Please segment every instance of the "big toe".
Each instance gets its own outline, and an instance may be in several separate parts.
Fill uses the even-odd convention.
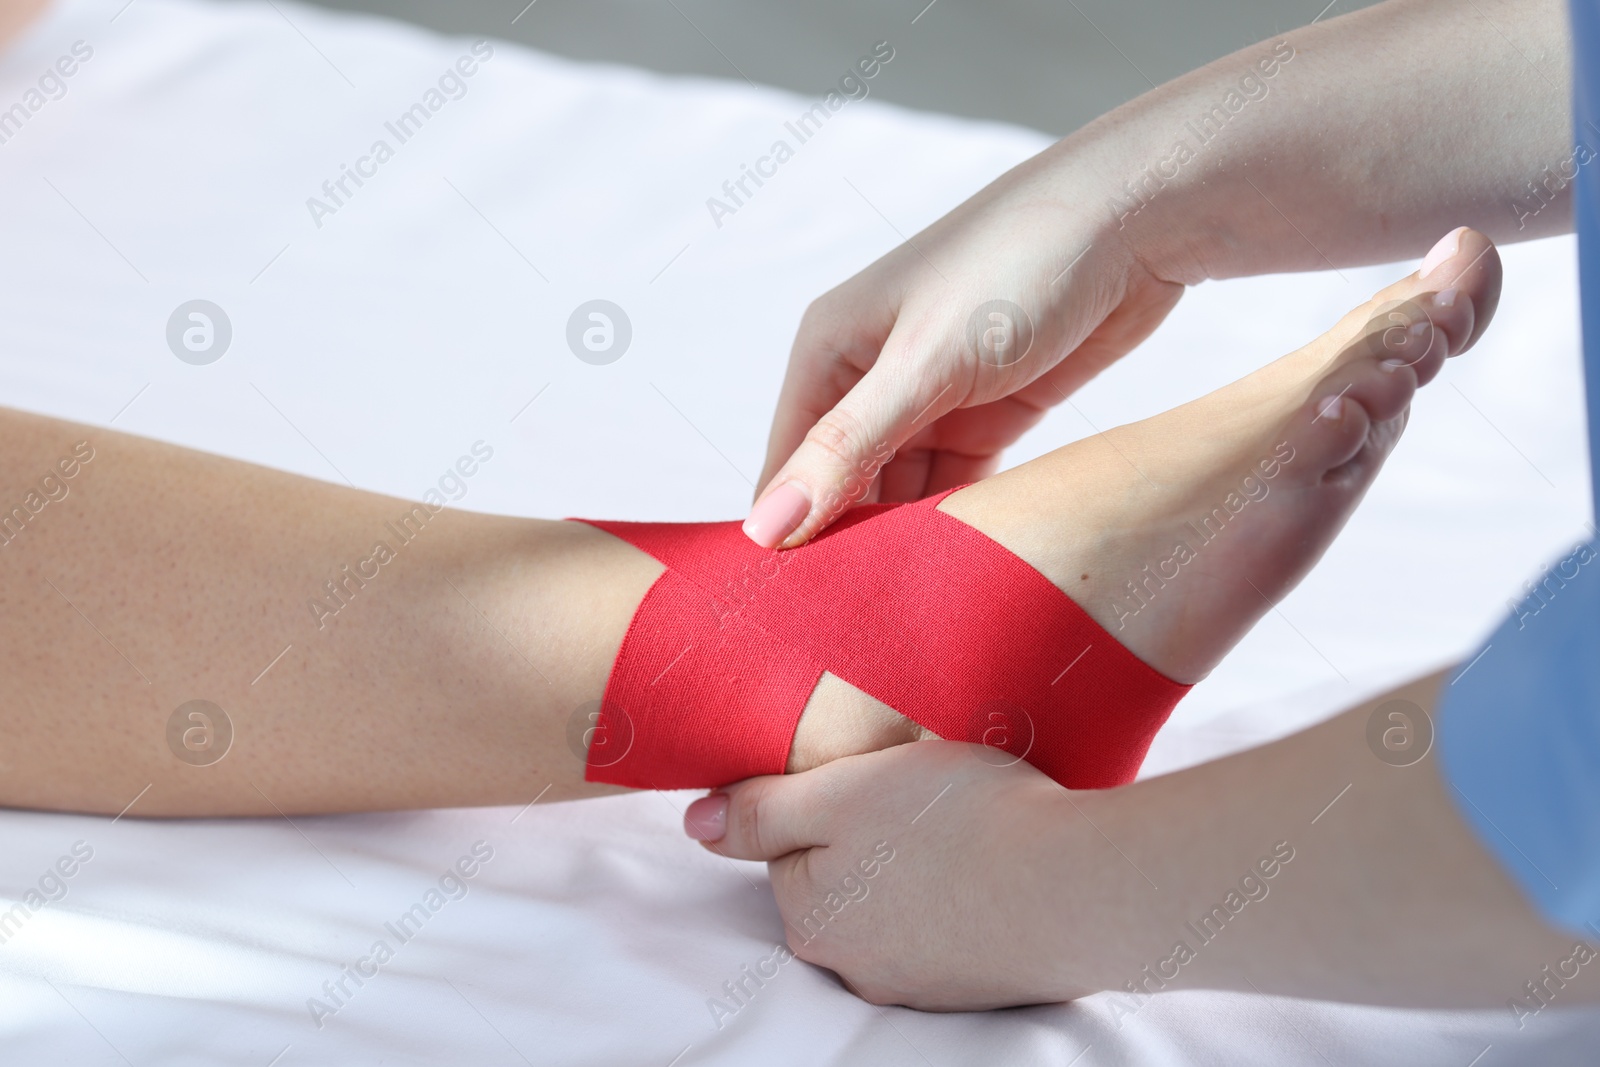
[[[1447,306],[1444,314],[1435,314],[1435,323],[1449,335],[1449,355],[1457,355],[1471,348],[1487,328],[1497,307],[1502,283],[1502,267],[1497,249],[1486,235],[1467,227],[1460,227],[1440,240],[1425,258],[1423,267],[1414,276],[1416,285],[1439,296],[1430,302],[1436,307],[1443,301]]]
[[[1463,226],[1447,234],[1429,252],[1420,269],[1376,293],[1372,299],[1351,311],[1322,341],[1324,358],[1337,365],[1371,358],[1398,360],[1413,368],[1418,384],[1425,384],[1438,374],[1446,359],[1470,349],[1487,327],[1498,304],[1502,275],[1500,259],[1493,243],[1480,232]]]
[[[1349,314],[1319,342],[1324,347],[1309,380],[1308,401],[1284,430],[1307,472],[1317,472],[1319,481],[1349,489],[1368,483],[1401,436],[1414,391],[1437,375],[1445,359],[1465,351],[1483,334],[1498,303],[1502,268],[1493,243],[1478,231],[1463,227],[1446,234],[1430,251],[1419,270],[1389,286]]]

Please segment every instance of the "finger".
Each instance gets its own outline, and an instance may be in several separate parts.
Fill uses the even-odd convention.
[[[768,776],[741,781],[693,802],[685,814],[685,832],[719,854],[738,859],[772,861],[799,850],[826,844],[820,831],[826,813],[821,806],[821,796],[813,784],[815,771],[801,774]]]
[[[860,283],[858,278],[816,300],[807,308],[795,336],[775,415],[759,485],[766,488],[782,465],[800,445],[809,429],[828,411],[841,401],[877,358],[894,325],[898,307],[871,298],[864,302],[851,299],[847,292]]]
[[[1039,379],[1049,393],[1033,401],[1047,407],[1065,399],[1105,369],[1140,346],[1162,324],[1186,291],[1185,285],[1164,280],[1142,271],[1135,274],[1121,300],[1064,359]]]
[[[906,447],[897,452],[894,460],[885,466],[879,477],[880,499],[887,502],[907,502],[921,499],[927,495],[928,478],[937,453],[933,449]]]
[[[919,426],[951,410],[966,393],[934,371],[929,363],[895,359],[887,352],[839,403],[816,422],[758,500],[744,526],[745,534],[764,547],[794,547],[807,541],[864,496],[883,467]]]
[[[950,452],[936,454],[930,469],[924,495],[929,495],[978,482],[992,475],[998,470],[1001,456],[999,452],[973,456]]]
[[[763,490],[771,486],[777,473],[802,444],[808,431],[830,410],[841,401],[865,374],[846,364],[833,362],[833,357],[828,357],[829,363],[825,366],[791,364],[782,389],[769,438],[768,448],[755,499],[759,500]]]
[[[912,501],[982,480],[997,471],[1004,451],[1046,416],[1048,405],[1031,399],[1039,393],[1029,384],[1014,394],[973,407],[957,408],[918,432],[881,472],[881,500],[893,502]]]

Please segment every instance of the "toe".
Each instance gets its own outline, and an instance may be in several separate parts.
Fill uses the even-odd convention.
[[[1464,227],[1452,232],[1441,245],[1455,238],[1455,250],[1423,274],[1420,270],[1379,291],[1370,301],[1350,311],[1325,338],[1335,343],[1329,362],[1346,362],[1374,354],[1379,346],[1387,349],[1386,355],[1404,359],[1417,369],[1419,384],[1424,384],[1437,374],[1445,358],[1460,354],[1472,346],[1486,329],[1498,303],[1502,277],[1500,259],[1492,242],[1480,232]]]
[[[1425,275],[1417,274],[1417,283],[1434,295],[1432,301],[1438,322],[1451,326],[1449,354],[1457,355],[1473,346],[1488,326],[1498,305],[1502,281],[1502,266],[1495,246],[1485,235],[1464,226],[1456,232],[1458,243],[1456,252],[1438,264]],[[1446,303],[1454,310],[1439,311]]]
[[[1302,454],[1308,468],[1322,472],[1324,480],[1368,481],[1397,442],[1418,383],[1416,366],[1392,358],[1344,364],[1328,374],[1313,392],[1313,399],[1287,429],[1298,453]]]
[[[1334,367],[1356,367],[1367,363],[1407,367],[1413,371],[1417,385],[1426,384],[1436,376],[1451,352],[1451,336],[1464,337],[1471,326],[1471,301],[1447,297],[1442,305],[1434,298],[1439,294],[1427,294],[1422,297],[1390,302],[1378,305],[1358,336],[1344,345],[1333,363]]]

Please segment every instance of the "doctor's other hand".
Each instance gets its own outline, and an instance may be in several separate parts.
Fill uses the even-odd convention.
[[[793,547],[808,541],[852,505],[866,500],[909,501],[980,479],[996,471],[1001,452],[1082,384],[1144,340],[1175,306],[1185,287],[1158,277],[1143,265],[1105,205],[1104,180],[1069,178],[1057,147],[1009,172],[965,203],[809,306],[794,343],[771,434],[759,495],[745,526],[746,535],[766,547]]]
[[[790,947],[798,958],[835,971],[857,995],[875,1004],[901,1004],[925,1010],[973,1010],[1071,999],[1097,990],[1070,933],[1050,920],[1062,912],[1073,821],[1061,818],[1062,791],[1043,774],[997,750],[952,742],[926,741],[841,759],[802,774],[749,779],[694,802],[686,814],[685,829],[715,852],[735,858],[766,861]]]

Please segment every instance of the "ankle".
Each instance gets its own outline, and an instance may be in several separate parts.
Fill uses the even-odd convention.
[[[786,773],[800,773],[846,756],[862,754],[933,737],[932,733],[875,699],[830,674],[824,674],[811,696],[799,721],[785,769]]]
[[[1034,568],[1060,590],[1075,599],[1081,594],[1086,570],[1093,572],[1105,555],[1106,539],[1115,537],[1116,515],[1103,515],[1096,499],[1080,490],[1101,481],[1095,468],[1101,459],[1093,449],[1070,446],[958,490],[939,504],[937,509],[980,532]]]

